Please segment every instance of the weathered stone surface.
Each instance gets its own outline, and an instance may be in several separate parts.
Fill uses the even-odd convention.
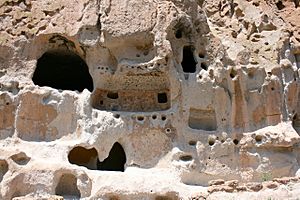
[[[253,182],[252,183],[248,183],[246,184],[247,188],[250,188],[248,189],[256,192],[260,191],[263,187],[261,183],[257,183]]]
[[[0,199],[110,199],[130,200],[135,199],[242,199],[295,198],[300,196],[299,183],[300,165],[300,73],[300,1],[285,0],[158,0],[80,0],[76,1],[56,0],[0,0]]]
[[[216,185],[221,185],[225,183],[225,181],[221,179],[216,179],[218,180],[213,180],[209,181],[209,186]]]

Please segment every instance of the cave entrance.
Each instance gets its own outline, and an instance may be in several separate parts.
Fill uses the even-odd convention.
[[[183,71],[183,72],[188,73],[194,73],[196,72],[196,68],[197,62],[195,61],[194,54],[194,49],[196,49],[192,46],[184,46],[183,49],[183,58],[181,63]]]
[[[93,81],[91,75],[89,74],[88,67],[84,60],[76,54],[70,51],[50,51],[45,53],[38,59],[36,68],[32,79],[35,84],[41,86],[48,86],[56,89],[69,90],[77,91],[82,92],[85,88],[92,92],[93,90]]]
[[[108,157],[102,162],[99,161],[98,156],[97,150],[95,148],[89,149],[84,148],[79,146],[74,148],[70,151],[68,155],[68,159],[71,164],[74,164],[79,166],[83,166],[89,169],[94,170],[115,171],[120,171],[124,172],[124,166],[126,162],[126,155],[124,150],[122,146],[117,142],[113,145],[113,146],[109,153]]]
[[[66,199],[80,199],[81,195],[81,194],[77,186],[77,178],[72,174],[63,174],[60,178],[60,179],[55,189],[55,194],[58,195],[62,196]]]
[[[85,167],[92,170],[96,170],[97,169],[98,155],[98,154],[95,148],[89,149],[82,147],[79,146],[74,148],[69,152],[68,157],[68,159],[70,163]]]
[[[99,162],[98,165],[98,170],[115,171],[120,171],[124,172],[124,166],[126,162],[126,155],[124,150],[122,146],[117,142],[113,145],[113,146],[109,153],[109,155],[103,162]]]

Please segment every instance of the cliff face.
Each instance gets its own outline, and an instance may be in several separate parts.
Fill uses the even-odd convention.
[[[79,199],[127,200],[136,199],[155,200],[200,199],[279,199],[299,197],[300,139],[300,6],[298,0],[160,0],[78,0],[74,1],[56,0],[0,0],[0,199],[62,199]]]

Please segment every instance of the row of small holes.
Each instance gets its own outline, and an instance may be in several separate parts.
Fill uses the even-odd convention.
[[[208,143],[209,143],[210,146],[213,146],[215,143],[215,139],[209,139]],[[237,145],[239,144],[239,140],[238,139],[234,139],[233,142],[236,146]],[[221,140],[222,143],[226,141],[222,140]],[[218,139],[218,138],[217,137],[217,139]]]
[[[138,116],[137,119],[139,121],[143,121],[144,120],[144,116]],[[164,121],[168,118],[164,115],[162,115],[161,118],[162,121]],[[113,116],[118,119],[119,117],[120,119],[120,114],[114,114]],[[155,120],[157,119],[157,115],[152,115],[152,119]]]

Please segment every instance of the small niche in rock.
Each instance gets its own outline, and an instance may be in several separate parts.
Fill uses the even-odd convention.
[[[143,121],[144,119],[144,117],[142,116],[138,116],[137,119],[139,121]]]
[[[276,4],[276,5],[279,11],[280,10],[281,10],[285,8],[284,3],[283,5],[282,1],[278,1]]]
[[[158,93],[157,97],[158,103],[167,103],[168,102],[168,98],[166,93]]]
[[[58,183],[55,189],[55,194],[58,195],[62,196],[66,199],[80,199],[81,195],[81,194],[77,186],[77,178],[72,174],[63,174],[60,178]]]
[[[117,142],[113,145],[113,146],[109,153],[109,155],[103,162],[99,162],[97,163],[97,167],[99,170],[114,171],[120,171],[124,172],[124,166],[126,162],[126,155],[124,150],[122,146]]]
[[[213,138],[209,138],[208,140],[208,144],[211,146],[213,146],[215,143],[215,139]]]
[[[120,119],[120,114],[113,114],[114,118],[118,119],[119,117]]]
[[[182,38],[182,31],[183,30],[179,29],[175,32],[175,37],[178,39]]]
[[[24,152],[20,152],[20,153],[12,155],[11,158],[14,162],[20,165],[25,165],[29,162],[31,158],[27,156]]]
[[[205,57],[205,55],[201,53],[198,54],[199,58],[204,59]]]
[[[194,49],[196,49],[192,46],[184,46],[183,49],[183,58],[181,63],[183,71],[183,72],[188,73],[194,73],[196,72],[196,68],[197,62],[195,61],[194,54]]]
[[[119,97],[117,92],[108,92],[107,95],[108,98],[113,99],[118,99]]]
[[[239,144],[239,140],[238,139],[234,139],[233,142],[236,146],[237,145]]]
[[[34,84],[41,86],[48,86],[56,89],[69,90],[76,90],[80,92],[87,88],[89,91],[93,91],[93,81],[91,76],[89,73],[88,66],[82,58],[76,54],[70,51],[50,51],[45,53],[38,59],[36,68],[32,78]]]
[[[69,152],[68,157],[68,159],[71,164],[75,164],[81,166],[83,166],[87,168],[92,170],[96,170],[97,169],[98,155],[98,154],[95,148],[89,149],[82,147],[79,146],[74,148]]]
[[[235,78],[236,74],[237,76],[237,71],[233,69],[232,69],[230,73],[230,76],[232,79]]]
[[[262,136],[260,135],[256,135],[255,138],[256,142],[259,143],[262,141]]]
[[[8,163],[4,160],[0,160],[0,182],[1,182],[4,176],[8,170]]]
[[[182,155],[182,157],[181,155],[179,159],[182,161],[186,161],[184,162],[191,161],[193,159],[191,155]]]
[[[214,110],[207,110],[193,109],[194,108],[190,109],[190,113],[188,123],[189,127],[193,129],[196,129],[210,131],[215,131],[217,128],[216,115]]]
[[[189,145],[191,146],[195,146],[197,143],[198,142],[194,140],[190,140],[192,141],[189,141]]]
[[[168,118],[164,115],[162,115],[161,118],[162,121],[164,121]]]

